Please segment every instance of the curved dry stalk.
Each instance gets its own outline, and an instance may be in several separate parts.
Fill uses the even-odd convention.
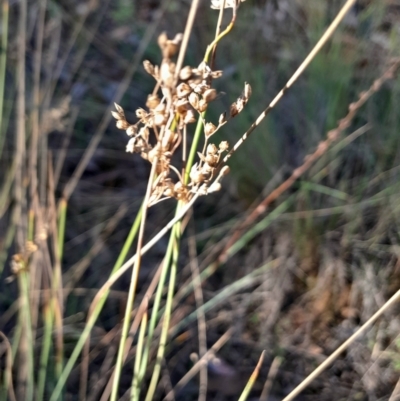
[[[356,0],[347,0],[345,4],[336,16],[334,20],[311,51],[286,84],[271,102],[267,108],[262,112],[256,120],[237,142],[224,158],[222,163],[226,163],[232,155],[248,138],[255,129],[276,105],[281,99],[286,92],[296,81],[305,70],[313,59],[334,33],[338,26],[352,6],[355,4]]]
[[[316,369],[299,384],[289,395],[285,397],[282,401],[291,401],[313,381],[317,377],[344,351],[364,332],[395,303],[400,300],[400,290],[398,290],[366,323],[365,323],[347,340],[339,347]]]

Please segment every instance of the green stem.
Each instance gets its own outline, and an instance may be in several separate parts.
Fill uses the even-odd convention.
[[[146,396],[145,401],[149,401],[153,400],[161,369],[162,362],[168,337],[168,333],[172,309],[175,286],[177,271],[177,267],[179,255],[179,244],[180,238],[181,224],[179,221],[175,226],[171,236],[173,239],[173,255],[170,276],[167,299],[161,334],[160,341],[157,353],[157,357],[147,395]]]
[[[50,401],[56,401],[58,398],[83,348],[97,319],[101,312],[110,291],[106,291],[100,299],[93,312],[90,316],[82,333],[73,351],[60,376],[53,392],[50,398]],[[126,240],[118,258],[114,266],[110,275],[111,277],[121,266],[126,258],[138,231],[140,224],[143,204],[136,217],[129,234]]]

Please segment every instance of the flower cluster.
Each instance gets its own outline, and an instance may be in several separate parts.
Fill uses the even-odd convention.
[[[207,63],[203,62],[197,67],[185,66],[178,71],[173,58],[178,51],[182,35],[178,34],[172,39],[168,39],[167,34],[163,33],[158,37],[158,42],[162,55],[162,61],[159,66],[151,64],[147,59],[143,64],[145,71],[156,80],[154,91],[147,96],[146,109],[140,108],[136,110],[137,121],[133,124],[127,121],[123,108],[115,103],[116,111],[111,112],[116,121],[117,128],[124,130],[130,138],[125,151],[132,153],[139,153],[142,158],[155,165],[156,178],[153,184],[150,204],[154,204],[161,200],[172,197],[179,200],[188,201],[194,193],[206,194],[220,188],[219,179],[228,172],[228,167],[221,168],[220,163],[222,154],[230,149],[227,141],[222,141],[218,147],[214,144],[207,142],[228,120],[225,112],[220,116],[217,124],[205,121],[205,113],[209,105],[217,96],[217,91],[211,86],[213,80],[221,77],[223,71],[213,71]],[[198,121],[203,125],[204,139],[203,153],[198,152],[199,161],[192,166],[188,175],[185,170],[187,157],[188,126]],[[234,117],[243,109],[251,93],[250,85],[246,84],[242,94],[230,108],[230,118]],[[180,151],[182,161],[180,171],[172,162],[173,156]],[[189,176],[190,180],[185,183],[185,175]]]

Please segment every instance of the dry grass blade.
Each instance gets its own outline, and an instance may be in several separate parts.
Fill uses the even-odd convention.
[[[260,115],[256,120],[223,159],[223,163],[226,163],[232,155],[245,141],[281,99],[289,88],[294,84],[299,77],[305,70],[317,54],[330,38],[333,34],[347,13],[355,3],[357,0],[347,0],[346,2],[324,34],[306,58],[298,68],[280,92],[276,96],[265,110]]]
[[[5,382],[6,388],[2,389],[4,390],[8,390],[8,397],[9,397],[11,401],[15,401],[17,400],[15,395],[13,383],[12,372],[12,363],[13,365],[12,356],[12,352],[11,345],[8,339],[4,334],[4,333],[0,331],[0,336],[6,349],[5,351],[6,355],[5,370],[4,368]],[[0,356],[1,358],[1,354],[4,352],[1,352]]]
[[[339,347],[316,369],[295,388],[289,395],[285,397],[282,401],[291,401],[299,394],[317,377],[334,361],[337,359],[340,354],[344,351],[362,334],[380,317],[390,308],[397,302],[400,300],[400,290],[399,290],[366,322],[347,340]]]
[[[265,353],[265,349],[261,355],[257,364],[251,376],[248,381],[248,382],[239,399],[239,401],[244,401],[247,399],[250,392],[259,374],[264,357]]]
[[[232,334],[232,329],[230,329],[225,332],[204,356],[198,360],[188,372],[179,381],[175,386],[173,390],[166,395],[164,399],[166,401],[172,401],[175,393],[176,394],[200,371],[202,365],[207,363],[210,360],[214,358],[216,352],[231,338]]]

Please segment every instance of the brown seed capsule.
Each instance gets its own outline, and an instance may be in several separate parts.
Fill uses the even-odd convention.
[[[137,126],[133,125],[130,125],[126,130],[127,135],[131,137],[132,137],[137,134]]]
[[[117,120],[116,125],[117,128],[122,130],[126,130],[129,126],[129,123],[125,120]]]
[[[192,75],[192,68],[190,66],[186,66],[181,69],[179,74],[179,78],[184,81],[188,80]]]
[[[249,85],[246,81],[245,84],[244,92],[243,94],[246,99],[246,103],[247,102],[252,93],[252,90],[250,84]]]
[[[223,152],[228,150],[229,149],[229,145],[227,141],[223,141],[219,144],[219,148],[220,152]]]
[[[216,90],[212,88],[213,89],[207,89],[203,94],[203,99],[208,103],[209,103],[214,100],[217,96],[217,94]]]
[[[122,115],[123,117],[124,115],[124,111],[122,107],[116,103],[114,103],[116,109],[118,113]]]
[[[187,124],[188,124],[196,122],[196,117],[194,111],[191,109],[189,109],[186,114],[184,118],[184,123]]]
[[[193,92],[189,95],[189,101],[193,108],[195,108],[197,110],[199,106],[199,100],[198,95]]]
[[[158,37],[157,41],[160,48],[162,50],[165,46],[168,39],[166,32],[164,30]]]
[[[221,114],[219,118],[219,122],[218,120],[219,125],[225,124],[227,121],[226,116],[226,112],[225,112]]]
[[[179,99],[187,97],[191,92],[192,91],[190,87],[187,83],[181,82],[177,87],[177,95]]]
[[[204,99],[200,99],[198,106],[198,111],[203,112],[207,109],[208,104],[207,103]]]
[[[112,116],[117,120],[120,120],[124,118],[124,117],[119,114],[118,112],[112,111],[111,112]]]
[[[178,44],[170,40],[168,40],[162,50],[163,56],[164,58],[168,58],[168,59],[174,56],[176,53],[179,47]]]
[[[144,59],[143,64],[144,68],[147,73],[153,76],[154,76],[154,66],[149,62],[151,61],[145,60]]]
[[[213,135],[215,132],[217,128],[213,123],[209,122],[205,124],[204,131],[205,135],[207,138]]]
[[[136,138],[131,138],[128,142],[128,144],[126,146],[126,152],[131,153],[135,152],[134,151],[135,146]]]
[[[216,79],[222,76],[223,75],[223,71],[222,70],[218,70],[216,71],[212,71],[211,73],[211,77],[214,79]]]
[[[154,109],[160,104],[160,100],[158,96],[157,95],[149,94],[147,98],[146,105],[150,110]]]
[[[188,101],[185,99],[181,99],[177,101],[175,106],[178,113],[183,115],[184,114],[188,111],[190,106]]]
[[[218,151],[217,147],[213,144],[209,144],[207,147],[207,152],[206,150],[207,155],[216,155]]]

